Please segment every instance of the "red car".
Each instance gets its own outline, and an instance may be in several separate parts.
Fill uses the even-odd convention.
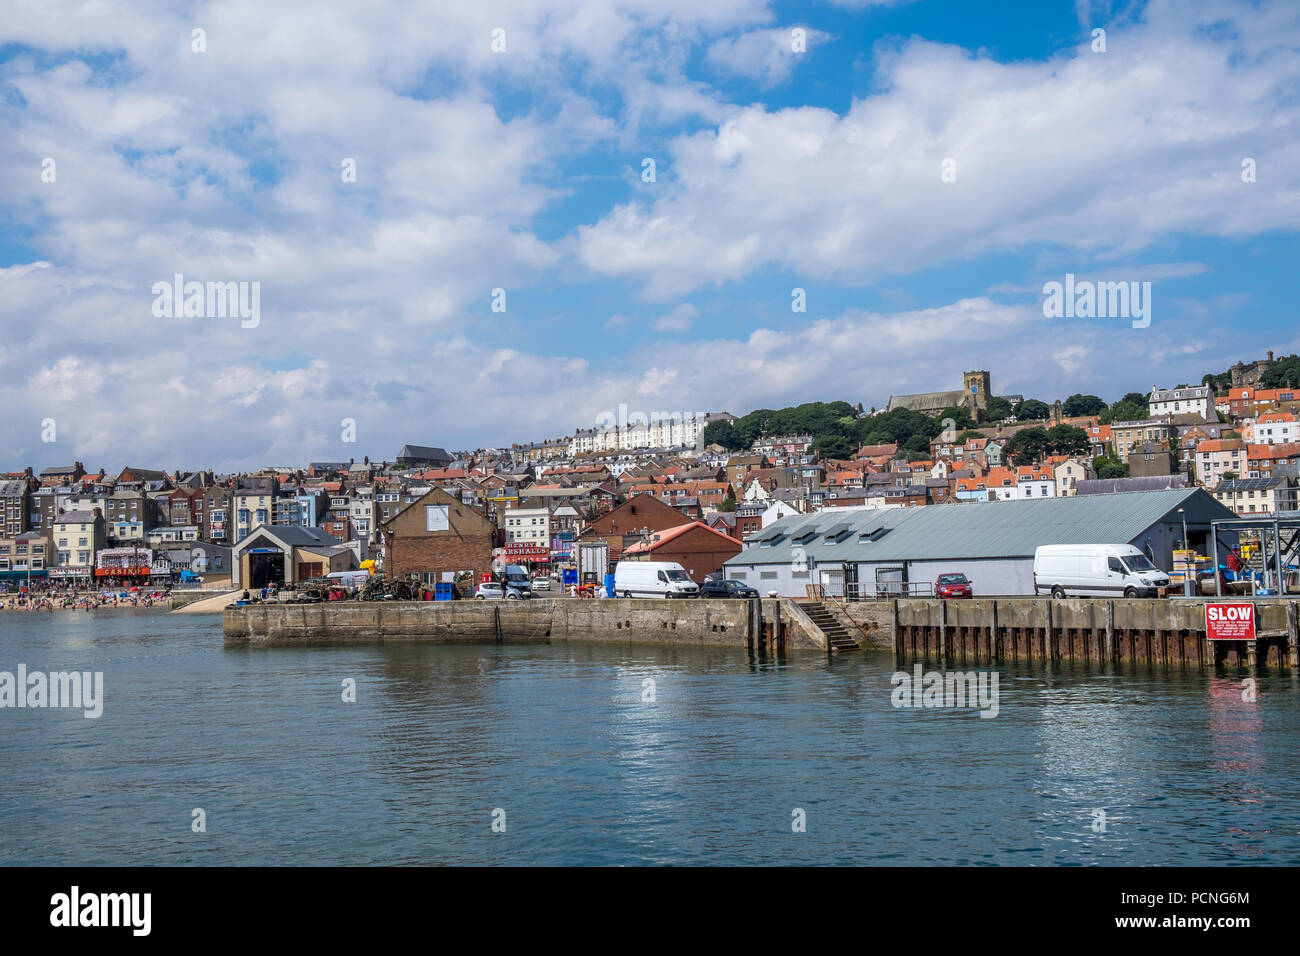
[[[947,574],[941,574],[935,584],[935,596],[944,599],[968,599],[973,597],[973,593],[971,583],[965,575],[960,573],[951,573]]]

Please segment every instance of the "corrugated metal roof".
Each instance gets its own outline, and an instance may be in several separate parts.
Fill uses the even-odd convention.
[[[1031,557],[1039,545],[1082,543],[1127,543],[1163,520],[1178,521],[1177,509],[1184,506],[1188,523],[1194,525],[1236,516],[1202,489],[1196,488],[1002,502],[949,504],[848,513],[834,512],[786,517],[764,529],[765,538],[781,531],[791,535],[772,546],[752,545],[725,563],[731,565],[786,563],[808,557],[822,563]],[[825,534],[848,519],[856,533],[839,544],[825,542]],[[875,540],[863,540],[862,535],[883,527],[891,530]],[[810,530],[818,535],[802,545],[796,543]]]

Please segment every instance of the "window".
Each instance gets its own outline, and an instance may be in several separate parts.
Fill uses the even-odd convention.
[[[449,505],[429,505],[425,507],[426,513],[426,532],[445,531],[449,529]]]

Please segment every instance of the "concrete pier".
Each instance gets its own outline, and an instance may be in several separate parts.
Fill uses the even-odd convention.
[[[825,638],[793,601],[781,599],[746,600],[724,599],[656,600],[646,599],[560,600],[535,599],[518,601],[386,602],[344,602],[303,605],[255,605],[223,611],[223,644],[229,648],[404,642],[447,643],[542,643],[577,641],[616,644],[660,644],[732,647],[758,653],[797,651],[826,653]]]

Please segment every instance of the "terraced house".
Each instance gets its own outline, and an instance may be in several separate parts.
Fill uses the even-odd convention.
[[[1247,473],[1248,463],[1248,455],[1245,443],[1240,438],[1227,438],[1223,439],[1204,441],[1198,444],[1196,450],[1197,479],[1208,487],[1215,487],[1229,472],[1231,477],[1242,477]]]
[[[1212,495],[1222,504],[1240,515],[1285,511],[1289,508],[1291,484],[1288,479],[1281,477],[1264,478],[1239,478],[1220,482],[1213,490]]]

